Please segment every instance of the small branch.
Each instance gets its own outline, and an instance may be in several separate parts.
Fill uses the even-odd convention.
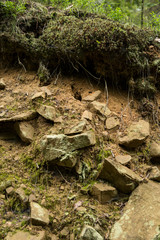
[[[27,71],[25,67],[21,61],[20,60],[18,55],[18,60],[19,66],[20,64],[23,68],[26,74]]]
[[[71,183],[66,180],[58,168],[57,166],[57,169],[63,179],[66,183],[71,185]]]
[[[105,112],[108,105],[108,90],[107,81],[105,79],[105,83],[106,97],[106,103],[104,111]]]
[[[54,83],[56,85],[60,74],[62,73],[60,71],[57,75],[56,79]]]
[[[73,4],[64,9],[67,10],[68,10],[72,8],[73,6]]]

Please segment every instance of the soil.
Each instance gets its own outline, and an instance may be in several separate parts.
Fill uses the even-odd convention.
[[[14,188],[21,186],[26,187],[28,195],[34,194],[40,204],[48,209],[50,213],[50,224],[46,229],[48,235],[55,234],[58,239],[70,239],[70,236],[73,232],[76,240],[84,224],[92,225],[97,230],[107,239],[112,225],[122,215],[124,205],[128,198],[128,195],[120,195],[118,198],[103,205],[93,198],[87,193],[82,192],[81,188],[87,185],[89,176],[85,179],[79,178],[75,171],[62,168],[56,166],[51,169],[44,165],[41,154],[36,154],[38,150],[36,150],[37,144],[40,138],[48,133],[62,132],[68,126],[75,121],[80,120],[83,112],[87,109],[87,103],[78,100],[97,90],[103,91],[101,97],[98,101],[108,103],[109,108],[120,120],[120,127],[119,131],[122,133],[129,124],[142,118],[138,110],[139,102],[134,99],[128,93],[114,87],[108,87],[108,96],[104,84],[91,81],[89,78],[73,76],[74,77],[60,77],[52,79],[51,84],[46,87],[40,87],[38,78],[36,72],[30,71],[25,72],[20,69],[0,69],[0,80],[2,77],[6,85],[6,90],[0,90],[0,118],[9,117],[26,111],[35,107],[31,99],[34,94],[47,88],[50,93],[43,101],[44,103],[55,106],[63,120],[61,124],[49,122],[40,116],[35,120],[31,121],[35,129],[34,142],[30,145],[25,145],[14,132],[12,127],[6,126],[0,133],[0,182],[10,179]],[[29,223],[30,210],[22,211],[11,204],[12,199],[6,195],[0,194],[0,239],[4,239],[8,232],[13,232],[17,229],[24,229],[33,232],[42,228],[33,226]],[[102,143],[105,150],[111,150],[114,155],[127,153],[127,151],[119,147],[116,143],[115,133],[110,133],[112,140],[103,142],[101,134],[105,129],[103,120],[96,115],[91,124],[100,140],[100,145],[90,149],[86,154],[92,156],[92,162],[99,152]],[[143,148],[135,153],[130,152],[133,158],[130,168],[145,178],[148,164],[148,160],[144,153]],[[76,209],[74,205],[78,203],[86,209],[82,212]],[[64,237],[62,231],[64,228],[68,230],[68,235]],[[157,94],[157,101],[160,102],[160,96]]]

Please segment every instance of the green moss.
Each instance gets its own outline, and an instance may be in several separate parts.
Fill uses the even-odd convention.
[[[97,156],[97,159],[100,164],[105,158],[107,158],[112,155],[111,151],[109,150],[107,150],[101,149]]]
[[[95,182],[95,181],[92,180],[91,182],[85,185],[81,188],[81,192],[84,194],[87,194],[91,189]]]
[[[95,14],[80,14],[75,10],[68,12],[50,13],[47,8],[40,4],[29,2],[28,4],[27,11],[16,19],[10,22],[4,20],[0,24],[0,32],[3,32],[0,36],[3,52],[0,52],[1,56],[12,61],[14,56],[17,56],[16,49],[25,54],[31,65],[39,66],[38,74],[41,84],[47,85],[50,81],[50,76],[58,73],[76,69],[79,70],[86,69],[92,66],[92,71],[98,75],[107,76],[109,81],[114,81],[117,85],[117,79],[121,80],[127,84],[132,74],[137,80],[137,77],[141,77],[143,71],[147,70],[146,60],[149,60],[154,69],[156,64],[152,64],[150,60],[150,55],[146,54],[155,37],[155,33],[147,29],[140,29],[137,27],[130,27],[111,20],[104,16],[99,16]],[[11,59],[7,56],[12,56]]]

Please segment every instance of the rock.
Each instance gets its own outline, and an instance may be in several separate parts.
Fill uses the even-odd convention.
[[[4,81],[2,77],[0,80],[0,90],[4,90],[6,87],[6,83],[5,85]]]
[[[50,236],[50,240],[58,240],[57,236],[54,234],[53,234]]]
[[[113,184],[120,192],[125,193],[127,194],[131,192],[137,187],[140,182],[142,182],[142,178],[140,177],[131,170],[128,168],[122,165],[118,162],[114,160],[108,158],[104,160],[103,166],[99,175],[99,178],[106,180]]]
[[[13,184],[12,183],[10,180],[5,180],[7,181],[2,181],[0,184],[0,192],[2,192]]]
[[[42,88],[41,86],[41,90],[44,92],[46,92],[44,93],[48,96],[51,96],[52,94],[48,87],[44,86]]]
[[[94,112],[103,116],[108,117],[111,113],[112,112],[108,109],[110,108],[107,108],[105,103],[101,103],[96,101],[92,101],[94,102],[89,103],[88,107]]]
[[[96,91],[89,95],[83,98],[82,100],[85,101],[91,102],[96,100],[100,97],[101,93],[101,91],[99,90],[97,91]]]
[[[70,236],[70,240],[75,240],[75,236],[74,233],[71,233]]]
[[[131,125],[128,129],[127,132],[128,132],[126,136],[122,137],[119,138],[119,144],[129,148],[135,148],[139,146],[144,143],[147,137],[149,136],[150,132],[149,127],[149,123],[143,120],[138,121],[140,122],[136,122]]]
[[[143,183],[134,191],[130,197],[128,202],[125,207],[123,211],[123,215],[118,222],[115,223],[111,231],[109,240],[125,240],[129,239],[140,240],[158,240],[160,237],[159,221],[160,217],[160,203],[159,199],[160,193],[160,184],[152,181],[147,182],[149,183]]]
[[[82,230],[82,231],[80,235],[80,240],[103,240],[103,238],[93,227],[89,226],[86,225]]]
[[[117,162],[118,162],[123,165],[127,165],[131,160],[132,159],[130,155],[117,155],[115,158]]]
[[[10,211],[11,212],[7,212],[5,216],[5,219],[10,220],[12,218],[14,218],[14,213]]]
[[[86,119],[92,121],[92,113],[86,110],[85,110],[82,115],[82,119]]]
[[[38,234],[34,235],[31,235],[29,232],[19,231],[18,232],[12,235],[12,233],[9,233],[5,239],[6,240],[47,240],[45,231],[40,231],[36,233]]]
[[[47,225],[49,224],[49,214],[48,210],[40,206],[38,203],[34,202],[30,202],[31,214],[31,218],[30,216],[31,222],[34,225],[36,225],[40,226]]]
[[[109,135],[107,131],[103,131],[102,134],[104,142],[105,141],[109,140]]]
[[[69,237],[69,230],[66,226],[65,229],[64,227],[60,233],[60,235],[63,239],[65,236],[66,240],[68,235]]]
[[[4,200],[5,199],[5,195],[4,194],[0,194],[0,200]]]
[[[4,117],[6,113],[6,111],[2,111],[1,113],[0,111],[0,117]]]
[[[83,120],[79,122],[73,126],[72,126],[68,129],[67,129],[63,132],[67,135],[71,135],[76,134],[83,132],[84,128],[85,130],[86,125],[86,121],[84,120]]]
[[[54,119],[54,123],[62,123],[63,121],[63,120],[62,116],[60,116]]]
[[[21,139],[24,142],[29,144],[30,143],[33,141],[34,131],[34,129],[31,124],[30,124],[26,122],[16,122],[14,126],[18,135]]]
[[[30,194],[29,197],[29,202],[32,202],[37,200],[36,196],[34,194]]]
[[[37,112],[35,111],[27,111],[27,112],[19,114],[9,118],[4,118],[0,119],[0,123],[5,122],[10,122],[14,121],[12,122],[19,121],[27,121],[35,119],[37,116]]]
[[[115,117],[109,117],[108,119],[107,117],[106,124],[105,122],[107,130],[118,129],[118,128],[120,125],[119,119]]]
[[[48,120],[53,121],[54,121],[55,118],[57,118],[56,113],[56,109],[54,107],[45,105],[41,105],[37,108],[37,112],[43,117]]]
[[[22,189],[24,188],[19,187],[21,188],[18,188],[15,192],[16,195],[18,199],[19,197],[19,199],[23,204],[27,204],[28,202],[28,196],[26,195],[24,190]]]
[[[6,190],[7,195],[12,195],[14,191],[14,188],[12,187],[8,187]]]
[[[82,206],[78,207],[76,209],[77,212],[82,212],[80,213],[84,212],[83,213],[87,211],[88,210],[84,207]]]
[[[149,174],[148,178],[151,180],[153,180],[159,182],[160,182],[160,169],[159,171],[158,167],[154,166],[156,167],[152,167],[152,168],[147,175]]]
[[[152,161],[160,161],[160,143],[152,142],[150,146],[150,156]]]
[[[117,196],[117,191],[114,187],[107,185],[109,184],[103,183],[95,183],[92,188],[91,191],[91,195],[95,197],[101,204],[104,204]]]
[[[32,97],[32,101],[38,100],[41,99],[45,99],[45,93],[43,90],[42,92],[38,92],[33,95]]]
[[[93,131],[89,131],[84,133],[73,136],[67,136],[63,134],[53,135],[46,135],[41,141],[41,146],[43,154],[45,160],[61,166],[71,167],[71,168],[76,165],[77,160],[77,156],[76,158],[77,153],[76,150],[90,146],[94,145],[96,142],[95,135]]]

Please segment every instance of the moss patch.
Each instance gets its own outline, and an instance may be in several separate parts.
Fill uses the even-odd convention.
[[[88,72],[102,78],[107,76],[107,80],[116,84],[120,83],[127,85],[132,76],[135,82],[137,78],[147,73],[148,66],[151,66],[150,73],[154,72],[156,67],[153,63],[153,58],[150,53],[149,46],[154,43],[155,36],[154,32],[147,29],[140,29],[136,27],[129,27],[110,20],[105,16],[99,16],[94,14],[78,13],[74,10],[68,12],[64,11],[58,12],[50,11],[44,6],[38,3],[26,3],[26,10],[16,17],[9,21],[6,15],[0,23],[0,52],[3,63],[10,59],[12,64],[16,63],[22,66],[22,64],[27,68],[34,68],[38,69],[40,62],[46,67],[46,72],[48,68],[52,76],[57,71],[65,72],[82,71]],[[49,72],[47,72],[47,83],[48,81]],[[44,78],[40,72],[40,78]],[[151,89],[154,89],[154,83]]]

